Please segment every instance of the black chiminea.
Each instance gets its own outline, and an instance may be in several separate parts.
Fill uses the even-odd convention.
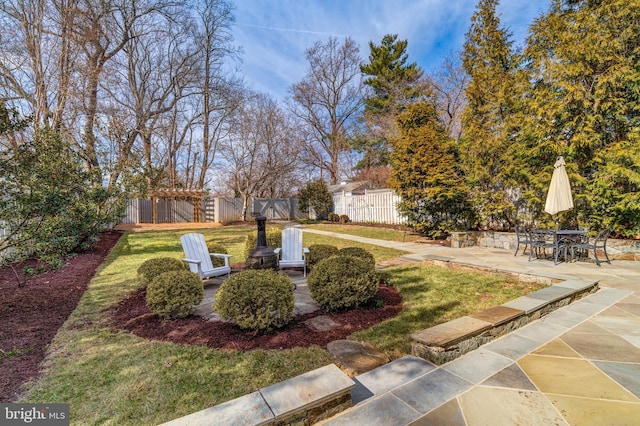
[[[258,232],[257,233],[257,243],[256,248],[251,251],[246,261],[246,269],[271,269],[278,270],[278,255],[267,246],[266,235],[266,217],[260,216],[256,218]]]

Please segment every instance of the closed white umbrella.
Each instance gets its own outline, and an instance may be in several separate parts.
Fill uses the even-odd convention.
[[[554,166],[554,170],[546,200],[545,209],[546,212],[552,215],[556,215],[560,212],[570,210],[574,207],[570,183],[565,167],[566,164],[562,156],[559,156]],[[556,222],[559,220],[556,216]]]

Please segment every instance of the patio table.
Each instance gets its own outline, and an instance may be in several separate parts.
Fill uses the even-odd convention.
[[[560,251],[564,249],[564,260],[568,261],[567,251],[572,249],[573,244],[582,241],[587,234],[587,229],[533,229],[531,232],[531,243],[532,247],[530,251],[529,261],[531,261],[532,252],[536,250],[536,258],[539,249],[545,250],[548,248],[553,250],[554,265],[558,263]]]

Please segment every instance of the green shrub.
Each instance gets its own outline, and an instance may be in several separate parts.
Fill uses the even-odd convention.
[[[339,216],[339,222],[342,223],[348,223],[350,220],[348,216],[349,215],[343,214]]]
[[[307,283],[312,297],[324,309],[330,311],[355,307],[365,303],[375,296],[378,290],[379,276],[364,260],[351,256],[332,256],[319,262],[309,274]]]
[[[266,228],[266,234],[267,246],[272,249],[274,249],[282,246],[282,235],[281,237],[282,230],[279,228]],[[252,231],[254,232],[248,234],[246,238],[244,252],[244,258],[247,259],[250,252],[256,248],[257,240],[257,231]]]
[[[0,103],[0,133],[2,137],[0,152],[0,227],[10,229],[14,238],[0,238],[0,253],[7,254],[7,249],[11,249],[10,258],[0,257],[0,264],[35,258],[45,263],[53,270],[64,265],[67,258],[90,246],[99,240],[100,234],[109,224],[118,223],[124,211],[127,193],[116,185],[110,190],[100,184],[100,180],[94,169],[84,167],[86,160],[74,146],[74,142],[62,132],[49,126],[44,126],[29,119],[22,119],[16,110],[5,106],[4,97]],[[22,136],[19,143],[4,145],[4,132],[10,141],[12,132],[19,132],[28,129]]]
[[[207,248],[209,253],[228,254],[227,249],[222,244],[212,241],[207,242]],[[212,261],[213,267],[219,267],[225,265],[225,260],[221,258],[211,257]]]
[[[333,198],[331,194],[328,190],[328,185],[321,179],[314,182],[309,182],[304,188],[299,191],[297,199],[299,209],[305,213],[311,213],[312,210],[315,214],[315,219],[322,220],[327,218],[332,208]]]
[[[323,259],[330,257],[336,254],[338,250],[336,246],[321,244],[317,244],[309,246],[309,252],[306,256],[307,264],[308,269],[311,270],[317,263]]]
[[[204,295],[203,284],[197,275],[186,270],[165,272],[155,277],[147,286],[146,299],[147,306],[151,312],[164,318],[182,318],[187,316],[191,311],[192,307],[200,302]]]
[[[340,216],[337,214],[333,212],[330,212],[328,215],[328,220],[332,222],[337,222],[340,220]]]
[[[163,273],[171,271],[183,271],[187,269],[187,265],[183,262],[174,258],[162,257],[160,258],[154,258],[144,261],[137,270],[140,281],[145,285],[149,284],[155,277]]]
[[[257,331],[266,331],[284,326],[289,323],[293,316],[294,305],[293,284],[289,277],[271,270],[246,270],[232,276],[223,282],[215,297],[214,309],[218,312],[223,319],[234,322],[242,328]]]
[[[337,251],[336,255],[345,256],[350,256],[359,258],[366,262],[371,268],[375,268],[375,257],[370,252],[363,248],[359,247],[346,247]]]

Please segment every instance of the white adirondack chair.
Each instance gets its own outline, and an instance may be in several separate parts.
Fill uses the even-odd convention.
[[[229,276],[231,271],[229,263],[229,259],[232,255],[216,253],[209,253],[206,244],[205,240],[203,235],[198,233],[189,233],[181,236],[180,238],[186,258],[181,260],[188,264],[191,272],[198,273],[201,279],[225,275]],[[224,258],[224,266],[214,267],[212,261],[212,257]]]
[[[302,230],[298,228],[285,228],[282,232],[282,247],[277,248],[273,251],[279,256],[279,268],[303,267],[305,278],[306,276],[306,255],[309,251],[308,248],[303,247],[302,242]]]

